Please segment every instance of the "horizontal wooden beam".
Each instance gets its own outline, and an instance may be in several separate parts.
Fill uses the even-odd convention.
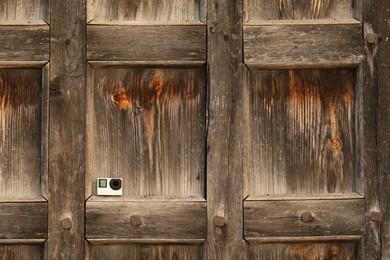
[[[134,243],[135,241],[153,243],[154,239],[158,243],[169,243],[173,241],[184,240],[192,240],[198,242],[202,239],[206,238],[206,201],[163,201],[145,200],[143,201],[87,201],[86,208],[86,237],[90,242],[102,240],[106,243],[110,241],[126,240]]]
[[[338,236],[334,235],[336,236],[315,236],[293,237],[265,237],[247,238],[246,240],[249,244],[253,245],[260,244],[281,243],[289,243],[287,242],[296,243],[302,243],[325,242],[329,241],[333,242],[340,241],[358,241],[362,239],[364,235],[346,235]]]
[[[155,244],[155,245],[166,244],[170,244],[191,245],[200,245],[206,240],[204,239],[152,239],[154,240],[148,239],[125,239],[121,238],[121,239],[112,238],[110,239],[88,239],[88,242],[92,245],[96,246],[97,245],[111,245],[132,244],[146,244],[150,245]]]
[[[0,244],[2,240],[9,241],[19,239],[27,240],[32,239],[39,241],[47,238],[47,227],[48,223],[47,216],[47,202],[0,202]]]
[[[360,199],[340,200],[334,199],[332,200],[297,200],[275,201],[244,201],[244,232],[245,238],[249,241],[264,241],[264,238],[281,237],[298,237],[301,239],[308,236],[314,237],[325,236],[348,236],[359,237],[364,235],[365,214],[364,209],[364,199]]]
[[[99,60],[110,61],[202,61],[206,61],[206,26],[202,25],[191,25],[187,26],[177,25],[144,25],[122,26],[88,25],[88,31],[87,58],[90,62]]]
[[[50,53],[49,30],[49,26],[46,24],[34,24],[32,25],[19,25],[15,26],[7,25],[0,25],[0,61],[48,61]]]
[[[358,66],[364,58],[363,51],[362,24],[353,20],[339,23],[331,22],[320,22],[316,23],[310,22],[305,23],[292,21],[286,22],[287,21],[269,23],[271,22],[252,24],[244,26],[244,62],[249,68],[262,69],[305,68],[354,67]]]

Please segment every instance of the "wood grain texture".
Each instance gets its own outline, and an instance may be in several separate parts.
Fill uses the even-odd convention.
[[[348,19],[353,18],[353,0],[314,0],[310,1],[304,0],[247,0],[245,11],[247,12],[248,20],[290,20],[297,19],[295,20],[318,19]]]
[[[131,0],[133,1],[125,0],[88,0],[88,20],[93,20],[94,22],[105,21],[164,21],[201,21],[201,12],[202,0],[163,0],[151,1]]]
[[[46,20],[48,16],[48,4],[49,0],[17,0],[13,1],[5,0],[0,0],[0,21],[11,21],[9,20],[17,21],[40,20]]]
[[[366,40],[365,44],[366,58],[359,68],[357,76],[357,83],[360,99],[362,105],[360,111],[361,118],[358,126],[361,134],[360,144],[361,142],[360,154],[361,162],[359,166],[364,176],[364,180],[362,189],[365,197],[366,227],[366,232],[365,237],[361,244],[359,257],[363,259],[387,259],[382,257],[382,235],[386,235],[386,231],[382,234],[380,224],[370,221],[369,215],[372,210],[380,211],[381,207],[380,202],[382,198],[380,192],[380,177],[379,179],[380,156],[378,153],[379,143],[382,142],[385,144],[387,139],[381,140],[378,139],[379,131],[379,99],[386,98],[383,96],[379,97],[379,77],[388,75],[387,69],[383,74],[379,74],[378,68],[382,64],[386,64],[386,59],[382,59],[378,54],[378,49],[379,43],[369,44]],[[369,33],[376,35],[379,31],[379,28],[385,28],[385,20],[382,20],[382,16],[386,11],[387,1],[364,0],[362,14],[364,26],[363,31],[365,39]],[[385,86],[389,83],[380,83]],[[388,128],[386,124],[381,127]],[[387,155],[384,155],[388,161]]]
[[[42,202],[40,203],[0,203],[0,245],[2,239],[42,239],[47,238],[47,202]]]
[[[352,70],[332,70],[288,70],[252,71],[248,79],[250,88],[249,92],[250,112],[248,116],[251,140],[249,147],[250,151],[249,182],[249,191],[251,196],[258,196],[270,194],[313,194],[336,193],[352,193],[356,190],[354,137],[355,139],[355,96],[354,92],[355,76]]]
[[[206,58],[206,33],[205,26],[174,26],[145,25],[125,26],[110,26],[88,25],[88,39],[87,56],[88,60],[103,60],[108,61],[112,60],[135,61],[158,61],[162,60],[167,61],[204,61]]]
[[[153,244],[153,240],[168,241],[173,239],[184,242],[187,239],[206,239],[206,201],[185,201],[173,202],[169,200],[164,200],[152,201],[145,200],[143,201],[120,201],[107,203],[105,202],[87,202],[86,211],[86,239],[110,239],[114,242],[118,239],[129,239],[145,241],[149,240]],[[137,216],[140,220],[140,224],[136,224],[132,220],[131,216]]]
[[[123,178],[123,197],[167,197],[176,198],[195,197],[204,198],[205,194],[205,101],[205,69],[201,67],[197,68],[141,68],[98,68],[93,71],[93,81],[88,99],[89,114],[94,115],[88,127],[90,151],[89,172],[93,180],[99,177],[118,177]],[[96,186],[96,182],[91,182],[89,187]]]
[[[359,65],[363,59],[362,36],[362,27],[360,23],[334,24],[305,24],[299,23],[281,24],[275,23],[274,25],[270,24],[264,25],[248,26],[244,26],[244,60],[247,65],[252,68],[289,68],[312,67],[353,67]]]
[[[390,148],[390,131],[389,127],[390,123],[390,92],[389,88],[390,76],[389,68],[390,64],[390,41],[389,43],[390,29],[389,19],[390,15],[390,5],[389,1],[378,1],[376,6],[378,23],[376,31],[381,37],[385,36],[384,40],[380,41],[378,44],[377,64],[378,72],[378,134],[377,138],[378,148],[378,164],[379,182],[380,206],[380,210],[382,213],[382,222],[380,227],[382,232],[381,237],[381,253],[382,259],[390,259],[390,164],[389,160]]]
[[[0,46],[0,61],[45,61],[49,60],[49,25],[42,25],[10,26],[0,26],[0,42],[2,43]]]
[[[243,146],[242,132],[243,128],[243,99],[242,80],[244,67],[242,63],[242,26],[243,4],[241,0],[224,1],[210,0],[207,3],[207,36],[208,78],[209,82],[208,103],[207,160],[207,222],[206,259],[219,259],[223,260],[238,259],[245,259],[247,254],[245,241],[243,239],[243,215],[242,211],[243,191],[243,166],[242,162]],[[220,221],[216,221],[218,226],[214,225],[214,218]]]
[[[295,260],[318,259],[335,259],[352,260],[358,257],[356,253],[357,249],[357,243],[351,243],[335,242],[331,243],[310,243],[287,244],[273,244],[250,246],[250,260],[261,260],[265,259],[270,260]]]
[[[42,73],[40,69],[0,69],[0,166],[0,198],[29,198],[40,197],[40,169],[41,165],[40,161],[41,155],[41,124],[40,126],[41,113]]]
[[[16,245],[18,244],[8,245],[0,244],[0,259],[5,260],[17,260],[21,259],[26,260],[42,260],[44,257],[44,246],[42,245]]]
[[[364,211],[364,199],[357,199],[353,200],[327,200],[283,201],[244,201],[244,234],[246,239],[254,240],[258,237],[295,237],[337,235],[364,235],[365,216]],[[310,213],[313,218],[310,220],[305,220],[303,214]]]
[[[48,167],[49,177],[47,181],[48,216],[48,238],[45,250],[45,259],[84,259],[84,224],[85,202],[84,197],[85,179],[85,133],[86,129],[85,118],[86,111],[85,107],[86,37],[86,0],[63,0],[61,1],[51,1],[50,6],[51,27],[49,81],[50,91],[49,95],[50,107],[49,123],[50,130],[49,134]],[[71,218],[72,227],[68,229],[63,228],[62,222],[63,218]]]
[[[121,259],[132,259],[165,260],[174,260],[178,259],[189,260],[197,260],[204,259],[202,256],[202,247],[198,246],[174,245],[108,245],[104,246],[93,246],[91,249],[91,258],[87,259],[96,260]]]

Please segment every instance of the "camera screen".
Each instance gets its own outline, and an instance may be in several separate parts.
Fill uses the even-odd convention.
[[[99,187],[102,188],[107,188],[107,179],[99,179]]]

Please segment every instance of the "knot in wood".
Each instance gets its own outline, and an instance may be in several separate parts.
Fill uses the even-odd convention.
[[[301,214],[301,218],[302,222],[306,223],[311,222],[313,221],[313,217],[311,212],[305,212]]]
[[[340,247],[337,245],[331,245],[331,247],[329,249],[332,257],[333,256],[338,256],[340,251]]]
[[[333,140],[332,143],[333,149],[338,150],[341,146],[341,144],[339,140]]]
[[[225,226],[225,218],[220,216],[215,216],[213,220],[213,224],[216,226],[221,227]]]
[[[373,33],[368,33],[366,36],[366,42],[370,44],[375,44],[377,41],[377,35]]]
[[[65,217],[67,218],[62,219],[61,224],[62,222],[62,227],[65,229],[71,229],[73,224],[71,218],[69,217]]]
[[[132,226],[137,227],[141,226],[142,224],[142,220],[138,215],[134,215],[130,217],[130,221]]]
[[[370,214],[370,220],[374,222],[380,222],[382,220],[382,216],[381,212],[376,211],[372,211]]]

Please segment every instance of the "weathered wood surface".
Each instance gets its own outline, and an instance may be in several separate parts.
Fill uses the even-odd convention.
[[[252,68],[262,68],[266,69],[275,68],[327,67],[355,67],[361,63],[363,59],[362,36],[362,25],[358,22],[353,20],[338,24],[330,21],[324,21],[320,23],[316,23],[310,22],[306,24],[301,22],[295,23],[291,21],[287,22],[273,22],[261,24],[244,26],[244,60],[247,65]]]
[[[383,0],[379,1],[365,0],[363,14],[365,24],[364,31],[367,40],[366,43],[367,61],[362,68],[361,79],[361,87],[363,88],[364,114],[363,128],[364,132],[363,154],[364,158],[364,171],[366,175],[365,192],[366,197],[367,227],[367,234],[362,253],[367,259],[390,259],[390,182],[389,145],[390,141],[389,134],[389,89],[390,75],[389,71],[390,61],[389,41],[390,33],[390,25],[388,21],[390,9],[390,5],[389,1]],[[375,211],[382,213],[382,217],[380,222],[370,221],[370,212]],[[374,37],[374,41],[369,41],[370,35]]]
[[[202,246],[172,245],[107,245],[105,246],[92,246],[90,250],[91,250],[91,257],[86,259],[100,260],[113,259],[135,259],[168,260],[175,260],[179,259],[192,260],[204,259],[202,252]]]
[[[248,172],[249,193],[252,197],[270,194],[313,194],[336,193],[352,193],[356,191],[354,138],[355,134],[355,96],[354,92],[355,76],[353,70],[333,70],[262,70],[250,72],[248,81],[250,110],[248,116],[250,128],[250,164]]]
[[[210,0],[207,3],[207,36],[208,78],[209,82],[208,103],[207,156],[207,222],[206,259],[245,259],[247,251],[243,237],[243,216],[242,211],[243,191],[243,171],[242,158],[243,102],[242,79],[243,75],[242,54],[242,0],[236,0],[228,1]]]
[[[205,124],[206,83],[204,67],[192,68],[163,68],[129,67],[127,68],[97,68],[90,72],[88,96],[88,116],[92,118],[88,122],[88,143],[89,149],[88,173],[90,180],[88,188],[89,194],[96,194],[95,190],[91,191],[96,185],[96,177],[116,177],[123,178],[123,197],[168,197],[175,198],[194,197],[205,198]]]
[[[92,20],[95,22],[99,22],[136,21],[199,21],[203,18],[204,0],[168,0],[146,1],[136,0],[132,1],[124,0],[88,0],[88,21]]]
[[[0,0],[0,21],[9,21],[11,20],[16,21],[39,20],[46,20],[48,16],[48,8],[49,0],[16,0],[12,1],[6,0]]]
[[[109,202],[87,201],[86,212],[86,238],[91,240],[96,239],[104,239],[114,241],[124,239],[130,239],[134,242],[138,240],[144,242],[153,243],[153,239],[161,242],[168,241],[175,239],[177,244],[186,240],[206,239],[206,201],[192,201],[149,200],[137,201],[113,201]]]
[[[48,61],[50,49],[49,46],[49,26],[45,24],[37,24],[35,25],[20,25],[16,26],[4,25],[0,25],[0,61]]]
[[[303,0],[281,0],[277,1],[273,0],[246,0],[245,10],[247,14],[247,19],[252,20],[290,20],[295,19],[295,20],[318,19],[344,19],[353,18],[353,8],[354,0],[315,0],[311,1]]]
[[[380,211],[382,214],[382,222],[380,227],[382,232],[381,237],[381,255],[382,259],[390,259],[390,163],[389,159],[390,151],[390,93],[389,85],[390,79],[390,44],[389,40],[390,34],[390,25],[389,21],[390,13],[390,2],[381,0],[376,2],[375,10],[377,10],[376,16],[377,24],[375,27],[375,31],[381,38],[378,44],[377,60],[378,76],[378,105],[379,109],[378,114],[378,134],[377,138],[378,148],[378,162],[379,184],[380,204]]]
[[[0,259],[5,260],[17,260],[21,259],[26,260],[40,260],[44,259],[44,246],[42,245],[8,245],[0,244]]]
[[[85,133],[86,129],[85,118],[85,85],[86,59],[85,55],[86,51],[86,4],[85,0],[63,0],[61,1],[51,1],[50,6],[51,53],[49,73],[50,95],[50,120],[48,169],[49,175],[47,182],[48,216],[48,237],[45,255],[45,259],[84,259],[84,223],[85,153]]]
[[[358,257],[356,253],[357,249],[357,243],[352,243],[335,242],[331,243],[320,243],[280,244],[271,244],[251,246],[250,249],[250,260],[294,260],[317,259],[335,259],[352,260]]]
[[[41,149],[41,111],[42,73],[41,69],[0,69],[0,172],[0,198],[32,198],[40,196],[40,183],[41,165],[40,161]]]
[[[47,202],[21,203],[0,202],[0,245],[3,238],[4,239],[42,239],[47,238]],[[0,256],[2,255],[0,252]]]
[[[88,25],[88,37],[87,60],[95,60],[142,61],[204,61],[206,58],[206,27],[202,25],[183,26],[173,25],[169,26],[159,25],[112,26],[96,25]]]
[[[258,238],[267,237],[296,237],[315,236],[338,235],[364,235],[365,214],[364,213],[364,199],[355,199],[351,200],[315,200],[293,201],[284,200],[280,201],[258,201],[246,200],[244,203],[244,234],[246,239],[254,241]]]

